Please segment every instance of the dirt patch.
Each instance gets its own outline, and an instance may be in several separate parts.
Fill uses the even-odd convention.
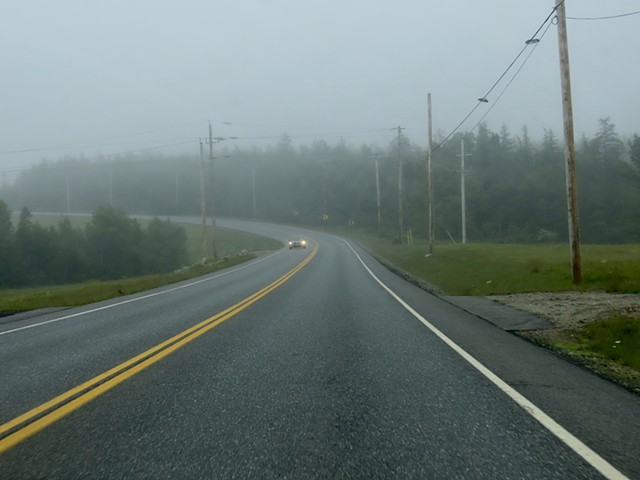
[[[531,312],[549,320],[557,328],[566,329],[579,328],[590,322],[618,315],[622,315],[640,318],[640,295],[630,294],[614,294],[591,292],[587,293],[577,292],[548,293],[540,292],[538,293],[529,293],[492,296],[488,298],[524,311]]]
[[[517,332],[518,335],[540,345],[544,346],[610,380],[614,381],[635,393],[640,394],[640,372],[595,355],[581,355],[559,347],[558,342],[572,342],[572,330],[578,329],[592,322],[620,315],[640,319],[640,295],[632,294],[614,294],[591,292],[587,293],[577,292],[547,293],[533,293],[515,294],[487,297],[491,299],[518,309],[536,314],[550,321],[553,325],[551,329]]]

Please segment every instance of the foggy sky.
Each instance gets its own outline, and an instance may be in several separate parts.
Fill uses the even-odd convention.
[[[174,145],[158,151],[197,151],[197,137],[206,135],[207,121],[212,121],[215,135],[240,137],[240,146],[275,144],[282,133],[288,133],[298,145],[322,138],[333,144],[342,136],[349,145],[388,144],[393,136],[390,129],[400,124],[411,141],[425,146],[427,131],[427,92],[432,92],[434,131],[442,136],[452,130],[494,83],[554,7],[554,0],[468,0],[446,1],[418,0],[108,0],[3,0],[0,10],[1,111],[0,116],[0,172],[67,155],[125,152],[161,145]],[[596,133],[599,118],[609,117],[623,137],[640,132],[639,63],[640,41],[640,15],[610,20],[568,22],[576,135]],[[524,68],[485,120],[494,131],[506,124],[515,136],[526,123],[532,137],[541,139],[544,127],[563,137],[556,25],[550,28]],[[602,17],[640,10],[637,0],[566,0],[568,17]],[[461,129],[470,130],[514,75],[514,69]]]

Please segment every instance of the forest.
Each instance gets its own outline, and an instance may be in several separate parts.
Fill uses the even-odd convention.
[[[155,218],[143,228],[137,220],[129,218],[123,210],[109,206],[103,206],[96,208],[89,223],[82,229],[73,227],[68,217],[61,217],[57,226],[45,227],[33,221],[31,213],[26,207],[22,209],[15,227],[8,206],[0,199],[0,287],[17,287],[72,283],[95,279],[114,279],[145,274],[167,272],[184,266],[187,261],[186,234],[183,227]]]
[[[404,136],[391,133],[387,147],[368,146],[352,147],[343,140],[332,146],[323,140],[297,147],[286,133],[273,145],[263,148],[241,148],[215,144],[213,160],[206,151],[202,158],[197,152],[181,154],[141,153],[91,158],[69,156],[52,161],[44,160],[1,185],[0,197],[14,212],[26,207],[33,212],[90,213],[105,205],[131,213],[155,215],[201,215],[201,178],[209,213],[213,197],[215,215],[312,226],[348,226],[378,233],[391,241],[427,238],[427,151]],[[565,241],[568,235],[563,141],[552,130],[545,130],[542,139],[531,139],[526,126],[514,135],[505,125],[497,132],[482,123],[475,132],[459,133],[434,148],[432,158],[435,237],[439,242],[459,242],[462,234],[461,215],[461,139],[465,145],[466,234],[469,242],[535,243]],[[640,243],[640,136],[621,139],[610,119],[599,119],[597,134],[576,140],[579,211],[582,241],[588,243]],[[399,188],[399,165],[402,164],[403,190]],[[378,222],[377,190],[380,198],[380,226]],[[400,231],[400,206],[401,202],[403,223]]]

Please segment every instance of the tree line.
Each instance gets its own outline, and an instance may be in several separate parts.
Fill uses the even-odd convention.
[[[18,287],[79,282],[91,279],[115,279],[130,276],[171,271],[188,263],[185,231],[183,227],[155,218],[144,228],[134,219],[129,218],[123,210],[108,206],[97,207],[85,229],[73,228],[69,217],[61,217],[57,226],[45,227],[33,221],[30,211],[25,206],[20,213],[15,228],[7,204],[0,199],[0,287]]]
[[[308,225],[352,225],[372,231],[378,231],[376,191],[380,191],[381,235],[392,240],[400,235],[398,164],[403,161],[403,232],[411,232],[414,238],[427,238],[427,188],[426,151],[403,136],[384,147],[352,147],[341,141],[334,146],[322,141],[296,147],[286,134],[274,145],[263,148],[221,148],[213,162],[193,154],[169,155],[154,153],[123,155],[114,159],[66,157],[53,162],[44,161],[19,175],[13,183],[0,188],[0,196],[16,209],[26,205],[33,211],[88,212],[101,205],[111,205],[129,212],[157,215],[180,214],[200,215],[201,208],[200,174],[204,166],[205,201],[210,212],[213,190],[217,215]],[[505,125],[497,132],[482,123],[475,132],[457,133],[433,152],[433,190],[436,240],[458,242],[461,236],[461,199],[460,144],[465,141],[465,169],[467,238],[477,242],[564,242],[568,234],[563,144],[551,130],[545,130],[543,139],[531,139],[526,127],[514,136]],[[625,141],[619,137],[611,120],[601,118],[597,134],[578,140],[578,190],[582,237],[588,243],[622,243],[640,241],[640,140],[637,134]],[[376,163],[378,167],[379,190],[376,184]]]

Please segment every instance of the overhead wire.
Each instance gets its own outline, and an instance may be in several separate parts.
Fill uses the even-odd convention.
[[[110,154],[102,155],[102,158],[109,158],[136,153],[161,149],[163,148],[167,148],[180,145],[188,144],[197,142],[194,138],[188,140],[167,144],[153,146],[135,150],[132,150]]]
[[[100,154],[96,159],[103,160],[110,159],[128,155],[167,148],[175,146],[197,143],[197,138],[192,138],[169,143],[160,144],[138,149],[116,152],[108,154]],[[389,130],[386,128],[373,128],[369,129],[358,129],[340,132],[326,132],[319,134],[288,135],[291,139],[302,138],[306,138],[319,135],[326,137],[332,136],[336,137],[351,138],[364,135],[369,136],[373,133],[377,135]],[[234,140],[277,140],[282,138],[282,135],[268,135],[266,136],[251,136],[233,137]],[[16,167],[0,168],[0,174],[16,174],[29,171],[35,166],[33,165],[26,167]],[[43,151],[52,149],[53,147],[47,148],[43,147],[19,151],[23,152]],[[121,145],[113,143],[111,144],[96,144],[90,145],[95,147]],[[81,148],[90,142],[72,144],[74,148]],[[130,142],[125,144],[146,143],[148,142]],[[54,147],[57,148],[65,148],[64,146]],[[70,148],[68,144],[66,148]]]
[[[192,121],[177,125],[130,133],[77,142],[28,148],[21,149],[5,150],[0,151],[0,154],[9,154],[30,153],[42,151],[81,148],[109,146],[118,145],[110,143],[109,144],[103,143],[113,140],[128,138],[136,136],[145,135],[152,133],[156,133],[192,125],[203,122]],[[146,143],[150,142],[140,141],[138,142],[124,142],[121,144]],[[227,123],[225,122],[215,122],[218,123]]]
[[[64,150],[90,148],[110,147],[120,145],[148,144],[152,142],[142,140],[136,141],[117,143],[105,143],[106,141],[134,136],[140,134],[134,133],[81,142],[43,146],[22,149],[4,150],[0,151],[0,155],[11,154],[34,153],[55,150]],[[321,133],[289,135],[292,138],[296,138],[307,137],[315,135],[326,136],[341,136],[346,138],[369,135],[372,133],[380,134],[378,133],[386,132],[387,128],[360,128],[360,129],[336,127],[337,131]],[[304,127],[289,125],[246,124],[238,123],[237,126],[256,126],[276,128],[294,128],[317,129],[327,127],[314,127],[308,126]],[[264,136],[243,136],[241,140],[277,139],[282,137],[281,135],[268,135]],[[177,138],[178,142],[165,145],[150,147],[148,149],[159,149],[192,142],[192,139],[183,141]],[[174,127],[146,131],[141,133],[154,133],[169,129]],[[128,151],[108,155],[111,156],[129,153]],[[223,124],[228,124],[228,122],[216,122]],[[141,150],[135,150],[132,152],[142,151],[147,149]]]
[[[70,150],[88,148],[95,148],[119,146],[126,145],[147,144],[151,141],[141,141],[117,143],[94,143],[90,142],[73,144],[62,145],[46,147],[36,147],[28,149],[5,151],[1,151],[0,154],[32,153],[36,152],[56,150]],[[167,145],[170,146],[191,142],[193,140],[175,139],[177,142]],[[157,147],[148,147],[151,148],[164,148],[165,144]]]
[[[386,135],[388,131],[388,128],[376,128],[376,129],[349,131],[324,132],[320,133],[292,134],[285,133],[287,136],[292,139],[316,137],[334,137],[353,138],[365,136],[379,136]],[[282,134],[278,135],[248,136],[237,137],[238,140],[276,140],[282,138]]]
[[[617,15],[610,16],[592,17],[575,17],[567,16],[566,18],[570,20],[589,21],[607,20],[614,19],[636,15],[640,14],[640,11],[631,12]]]
[[[488,97],[513,67],[531,44],[537,47],[538,41],[535,41],[537,36],[552,18],[557,10],[566,0],[563,0],[556,5],[554,7],[532,36],[525,42],[525,46],[520,50],[514,59],[483,96],[479,98],[477,102],[471,110],[455,128],[437,145],[432,149],[435,151],[448,141],[461,127],[478,108],[482,103],[488,103]]]
[[[535,50],[539,45],[539,42],[536,42],[530,52],[527,56],[514,75],[501,92],[494,102],[492,102],[491,106],[480,119],[471,129],[472,132],[477,128],[493,109],[495,107],[506,91],[521,71],[532,55]],[[618,15],[603,17],[566,17],[567,19],[578,20],[603,20],[619,18],[634,15],[640,14],[640,11]],[[550,27],[552,26],[553,22],[549,22],[540,36],[539,41],[543,39]]]
[[[196,142],[195,138],[182,141],[166,144],[152,146],[139,149],[123,151],[110,154],[103,154],[99,155],[98,159],[107,159],[144,152],[162,149]],[[36,165],[32,165],[27,167],[11,167],[0,169],[0,174],[14,174],[29,171]]]
[[[488,110],[484,114],[478,121],[471,129],[472,132],[479,126],[488,115],[499,102],[502,97],[522,70],[541,42],[536,42],[525,59],[516,71],[509,82],[505,86],[501,92],[496,99],[492,103]],[[550,21],[547,26],[541,35],[539,40],[542,41],[547,32],[552,25]]]

